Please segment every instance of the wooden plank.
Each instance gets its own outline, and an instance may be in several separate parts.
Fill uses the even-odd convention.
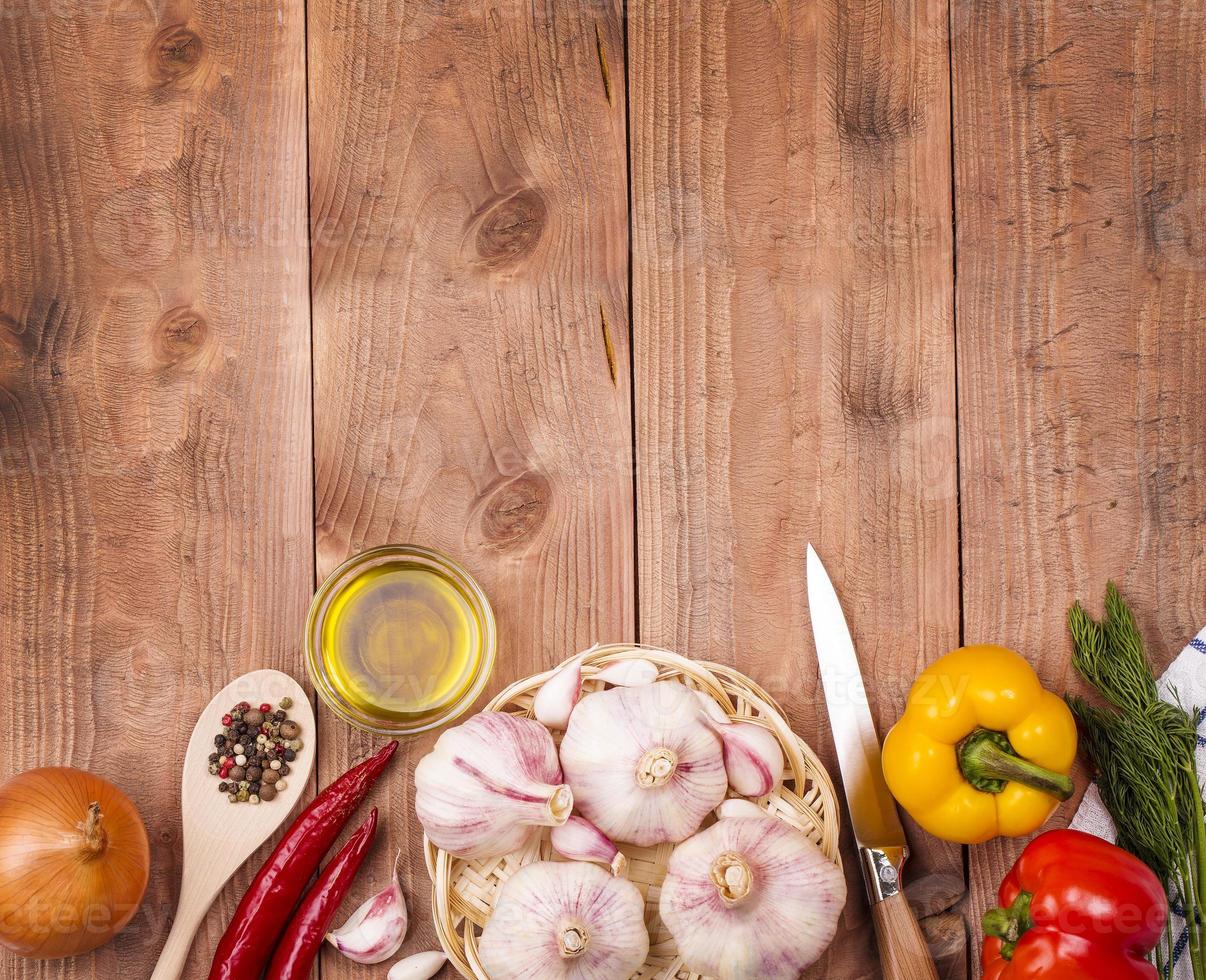
[[[1200,400],[1206,367],[1206,165],[1201,97],[1206,80],[1206,9],[1170,1],[961,4],[954,39],[961,454],[962,459],[964,604],[967,638],[1002,641],[1025,652],[1056,691],[1073,684],[1063,611],[1078,596],[1098,611],[1106,580],[1114,577],[1133,603],[1154,653],[1168,659],[1206,622],[1206,563],[1200,539],[1206,496],[1199,470],[1206,453],[1206,417]],[[997,842],[971,853],[973,908],[983,908],[1023,842]]]
[[[833,763],[806,608],[803,551],[814,541],[844,597],[880,729],[895,721],[915,672],[959,640],[948,88],[945,4],[933,2],[823,2],[803,4],[709,0],[701,4],[633,4],[629,28],[633,191],[633,287],[641,639],[738,665],[781,699],[795,728]],[[861,881],[847,840],[851,900],[838,939],[812,976],[867,977],[876,969]],[[946,873],[962,883],[961,853],[914,831],[913,878]]]
[[[634,632],[633,537],[623,71],[601,72],[600,49],[611,66],[623,65],[623,28],[616,3],[450,5],[311,0],[309,17],[318,571],[323,575],[349,553],[384,542],[414,540],[462,559],[490,596],[498,616],[500,658],[493,688],[552,664],[597,640],[631,638]],[[407,951],[431,949],[430,896],[411,799],[411,771],[433,739],[409,741],[378,801],[387,808],[386,838],[352,899],[382,885],[394,848],[401,848],[412,924]],[[320,777],[327,782],[370,746],[326,715]],[[324,962],[324,977],[353,977],[357,970],[333,956]]]
[[[304,28],[298,5],[264,0],[112,5],[15,1],[0,13],[0,607],[0,705],[5,733],[0,753],[3,777],[38,764],[70,764],[106,775],[132,796],[148,824],[154,872],[143,910],[119,939],[85,959],[35,963],[0,954],[0,971],[9,978],[146,977],[166,936],[180,873],[179,767],[194,719],[215,689],[254,666],[298,670],[297,637],[308,599],[312,559],[304,116]],[[235,885],[204,926],[188,976],[201,976],[241,887]]]

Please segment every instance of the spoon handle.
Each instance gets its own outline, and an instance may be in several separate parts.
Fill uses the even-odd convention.
[[[168,938],[150,980],[179,980],[187,960],[194,937],[206,912],[206,907],[199,907],[197,903],[186,903],[182,901],[178,909]]]

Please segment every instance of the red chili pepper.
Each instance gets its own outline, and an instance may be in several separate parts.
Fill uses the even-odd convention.
[[[1145,958],[1161,939],[1167,915],[1167,899],[1157,876],[1138,858],[1098,837],[1065,829],[1041,834],[1027,846],[1001,884],[998,896],[1001,906],[984,915],[983,980],[1157,980],[1157,971]]]
[[[208,980],[259,980],[298,900],[321,860],[396,751],[398,742],[390,742],[369,759],[347,772],[319,794],[291,826],[259,872],[241,901],[230,924],[218,945]]]
[[[374,807],[369,817],[328,865],[306,894],[277,947],[266,975],[266,980],[304,980],[308,977],[331,922],[345,897],[375,836],[377,825],[377,811]]]

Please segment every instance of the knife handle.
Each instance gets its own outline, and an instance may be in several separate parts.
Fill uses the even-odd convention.
[[[925,938],[901,888],[901,871],[908,854],[906,847],[865,848],[861,849],[862,867],[869,897],[884,980],[937,980],[937,972]]]
[[[903,893],[898,893],[873,905],[872,913],[884,980],[937,980],[937,972],[926,941]]]

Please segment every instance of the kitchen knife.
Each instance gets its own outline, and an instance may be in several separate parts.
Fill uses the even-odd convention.
[[[901,889],[901,871],[909,850],[895,804],[882,775],[880,744],[871,715],[854,646],[836,591],[811,543],[807,549],[807,587],[812,628],[827,708],[863,877],[867,890],[885,980],[936,980],[937,973],[925,939]]]

